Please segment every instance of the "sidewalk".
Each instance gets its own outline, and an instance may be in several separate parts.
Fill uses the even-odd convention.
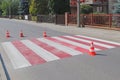
[[[20,22],[28,24],[35,25],[40,27],[49,28],[56,31],[67,33],[74,35],[82,35],[98,38],[108,40],[118,42],[120,43],[120,31],[111,30],[103,29],[89,27],[81,28],[74,26],[70,26],[58,25],[50,23],[38,23],[31,21],[17,20],[15,21],[20,21]]]

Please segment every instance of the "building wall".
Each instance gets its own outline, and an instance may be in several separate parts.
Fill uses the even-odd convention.
[[[114,8],[114,4],[117,3],[117,0],[109,0],[109,4],[108,2],[109,6],[108,7],[109,9],[109,13],[113,13]]]
[[[89,5],[93,6],[93,12],[108,13],[108,0],[100,1],[102,0],[86,0],[86,2],[82,4],[91,4]]]
[[[76,14],[77,12],[77,8],[75,7],[71,7],[71,13]]]
[[[92,5],[94,9],[93,10],[94,12],[98,12],[109,13],[113,13],[114,5],[116,2],[117,4],[117,0],[112,0],[108,0],[108,2],[103,4],[102,2],[102,5],[99,1],[99,0],[96,2],[93,1],[95,0],[87,0],[83,3],[81,3],[81,5],[88,4]],[[78,9],[74,9],[78,7],[77,6],[76,3],[73,7],[71,4],[71,13],[76,13],[74,12]],[[71,2],[72,1],[78,1],[76,0],[70,0],[70,4]],[[118,0],[119,2],[120,0]]]

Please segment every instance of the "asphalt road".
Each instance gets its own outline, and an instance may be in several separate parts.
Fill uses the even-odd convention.
[[[39,65],[17,69],[14,69],[1,45],[0,50],[0,52],[4,61],[8,74],[11,80],[120,80],[120,57],[120,47],[116,48],[102,51],[98,51],[96,56],[94,57],[90,56],[87,54],[79,55],[68,58],[63,59],[61,60],[57,60],[49,62]],[[49,37],[50,36],[57,36],[70,35],[74,34],[73,32],[69,33],[65,33],[64,31],[59,31],[58,29],[54,29],[48,28],[45,24],[45,28],[44,25],[39,25],[35,23],[36,24],[30,24],[33,22],[15,21],[17,20],[7,19],[0,19],[0,41],[1,43],[9,41],[20,40],[43,37],[41,36],[43,35],[43,31],[46,31]],[[1,80],[5,80],[4,72],[3,69],[0,70],[1,72]],[[19,34],[21,30],[24,32],[25,37],[23,38],[19,37]],[[10,38],[6,38],[6,36],[5,35],[7,30],[9,31],[11,36]],[[2,63],[0,66],[0,68],[3,68],[2,67]],[[106,33],[105,37],[107,35]],[[99,34],[98,35],[99,37]]]
[[[46,34],[50,34],[47,36],[56,36],[65,35],[65,33],[56,31],[54,30],[52,30],[43,26],[39,26],[32,24],[25,23],[18,21],[10,19],[6,20],[8,19],[0,19],[0,28],[1,26],[0,33],[0,39],[1,37],[0,42],[9,41],[17,40],[24,39],[34,38],[38,37],[42,37],[43,36],[43,32],[45,31],[48,33]],[[20,38],[19,35],[19,34],[22,29],[23,34],[24,32],[25,37],[24,38]],[[9,31],[11,38],[6,38],[6,33],[7,29]]]

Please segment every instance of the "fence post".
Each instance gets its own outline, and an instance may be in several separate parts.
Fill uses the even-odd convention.
[[[91,15],[91,25],[93,25],[93,12]]]
[[[109,26],[111,29],[112,23],[112,14],[109,14]]]
[[[65,12],[65,23],[66,27],[68,24],[69,16],[68,18],[69,14],[68,12]]]
[[[55,19],[54,23],[57,24],[57,14],[55,14],[55,18],[54,21]]]

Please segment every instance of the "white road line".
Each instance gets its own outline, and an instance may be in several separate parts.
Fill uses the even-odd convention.
[[[95,42],[93,43],[95,44],[103,47],[110,48],[116,48],[114,46],[106,45],[101,43]],[[65,37],[71,38],[77,40],[83,41],[84,42],[91,43],[91,41],[83,39],[77,38],[71,36],[67,36]]]
[[[56,48],[69,54],[73,56],[76,55],[82,54],[82,53],[71,48],[68,47],[70,46],[67,47],[57,43],[51,41],[43,38],[41,40],[39,37],[38,41],[39,40],[47,44]]]
[[[31,66],[31,65],[19,51],[15,48],[13,44],[9,42],[4,42],[6,43],[2,43],[2,45],[10,60],[11,61],[14,68],[15,69],[26,67]]]
[[[115,42],[111,41],[109,41],[101,39],[91,37],[79,35],[75,35],[78,36],[79,36],[87,38],[96,40],[104,42],[113,44],[120,45],[120,43]]]
[[[58,37],[53,37],[53,38],[66,42],[71,44],[85,49],[89,49],[91,47],[89,46],[75,42],[68,40]],[[96,51],[99,51],[101,49],[95,48]]]
[[[56,56],[42,48],[38,46],[32,42],[28,40],[22,40],[21,42],[23,43],[29,48],[42,58],[48,62],[49,61],[51,61],[59,59],[60,58]]]

